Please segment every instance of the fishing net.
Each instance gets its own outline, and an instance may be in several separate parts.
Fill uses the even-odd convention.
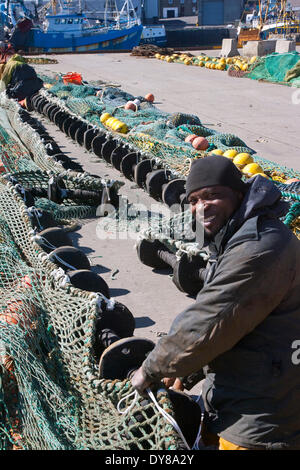
[[[271,161],[260,156],[237,136],[229,133],[222,133],[204,126],[198,116],[178,112],[173,114],[160,111],[151,103],[147,102],[141,97],[136,98],[123,91],[117,85],[113,89],[113,93],[105,94],[106,89],[110,90],[112,85],[89,83],[91,94],[85,99],[86,86],[72,85],[64,85],[60,76],[52,77],[42,76],[45,83],[49,83],[51,87],[47,91],[43,90],[41,94],[58,104],[64,109],[79,116],[87,122],[91,122],[109,136],[113,136],[117,141],[129,143],[148,158],[152,158],[155,165],[169,169],[174,177],[186,177],[192,160],[208,156],[212,150],[219,149],[224,152],[228,150],[233,150],[238,153],[247,153],[251,155],[254,162],[258,163],[266,175],[274,181],[283,183],[291,178],[300,178],[300,172]],[[128,133],[124,134],[114,132],[101,123],[100,118],[103,112],[107,112],[126,124],[128,128]],[[205,137],[210,145],[205,151],[196,151],[190,143],[184,141],[189,134]],[[132,100],[139,99],[140,103],[136,111],[126,110],[124,107],[128,99]],[[280,60],[283,55],[289,57],[289,61],[296,60],[297,54],[273,54]],[[63,99],[59,98],[60,93],[67,93]],[[118,106],[113,108],[114,100],[118,101]],[[82,99],[80,97],[81,88],[83,93]]]
[[[0,135],[1,157],[2,162],[7,173],[12,174],[17,182],[28,188],[35,187],[47,189],[49,180],[51,175],[58,176],[66,189],[76,189],[101,191],[107,189],[117,191],[123,184],[122,182],[92,176],[85,172],[80,173],[64,169],[60,163],[54,160],[51,156],[47,154],[44,141],[36,131],[27,123],[23,121],[20,112],[20,108],[15,101],[7,99],[3,93],[0,98],[1,107],[0,114]],[[65,199],[63,204],[59,204],[44,198],[35,198],[35,206],[51,212],[56,220],[72,218],[82,218],[90,216],[95,216],[97,208],[92,200],[88,203],[84,204],[79,201],[69,199]]]
[[[98,365],[94,353],[95,321],[110,302],[102,295],[79,290],[72,286],[64,272],[50,261],[47,255],[34,240],[30,212],[6,173],[0,180],[0,287],[1,291],[0,310],[1,331],[0,338],[0,444],[3,449],[113,449],[138,450],[145,449],[166,450],[177,449],[181,443],[176,432],[150,400],[139,398],[130,414],[120,414],[116,406],[124,399],[124,409],[130,405],[131,385],[129,381],[107,380],[99,379]],[[275,164],[260,157],[236,136],[217,132],[202,125],[198,117],[181,113],[161,113],[154,105],[142,101],[138,112],[125,112],[124,105],[128,99],[136,99],[112,84],[64,85],[60,77],[42,79],[53,87],[40,93],[70,113],[93,125],[122,142],[130,143],[144,155],[151,156],[155,163],[172,170],[174,175],[185,177],[192,159],[206,157],[212,148],[234,148],[251,154],[280,188],[284,197],[291,202],[290,211],[284,222],[299,234],[299,185],[285,185],[286,178],[300,176],[297,172]],[[38,134],[22,120],[18,105],[1,94],[0,131],[0,143],[4,168],[22,185],[47,187],[49,175],[59,176],[67,188],[100,189],[117,183],[96,178],[86,173],[77,173],[66,171],[46,153],[44,143]],[[144,237],[161,240],[174,252],[202,255],[191,233],[180,232],[183,222],[191,223],[191,213],[182,212],[167,221],[158,215],[152,226],[142,233]],[[93,204],[81,205],[70,199],[58,204],[45,198],[35,198],[35,208],[48,210],[58,222],[65,223],[79,217],[95,216]],[[117,134],[106,128],[99,120],[104,111],[116,115],[128,125],[128,134]],[[185,142],[185,137],[191,133],[207,137],[210,144],[210,150],[197,152]],[[173,417],[175,413],[166,390],[160,389],[157,393],[157,401]]]
[[[261,166],[264,172],[271,176],[271,171],[288,177],[299,177],[300,172],[282,166],[257,155],[255,151],[238,137],[229,133],[222,133],[202,125],[200,120],[197,116],[181,113],[168,113],[161,111],[151,103],[147,102],[141,97],[135,97],[121,90],[118,86],[89,84],[90,94],[86,97],[87,85],[64,85],[60,76],[52,77],[42,75],[42,79],[52,87],[40,93],[50,100],[58,104],[64,109],[88,122],[111,135],[121,142],[128,142],[147,155],[153,158],[155,162],[171,170],[174,176],[187,176],[191,160],[207,156],[213,149],[228,150],[234,150],[238,153],[248,152]],[[126,124],[129,130],[127,134],[114,133],[101,123],[100,118],[103,112],[107,112]],[[190,143],[184,141],[189,134],[205,137],[209,143],[208,149],[204,151],[196,151]],[[127,101],[137,99],[141,101],[137,111],[126,110],[124,107]]]
[[[257,58],[257,60],[251,71],[245,77],[255,80],[264,80],[277,83],[298,87],[300,86],[300,71],[299,66],[300,56],[298,52],[280,54],[276,53],[262,57]]]
[[[218,149],[222,151],[233,150],[238,153],[247,153],[251,155],[254,162],[259,164],[263,172],[277,184],[283,183],[291,178],[300,178],[300,172],[276,163],[259,156],[238,137],[228,133],[221,133],[202,125],[198,116],[178,112],[172,114],[160,111],[151,103],[147,102],[141,97],[136,98],[111,84],[65,85],[60,76],[52,77],[43,76],[44,83],[49,83],[49,89],[40,93],[48,99],[56,103],[63,109],[78,116],[100,129],[109,136],[113,136],[116,141],[129,143],[147,158],[152,158],[153,168],[165,168],[171,172],[171,177],[185,178],[189,171],[192,160],[205,157],[214,149]],[[173,226],[182,225],[182,217],[185,221],[190,215],[174,215],[172,220],[163,220],[162,225],[160,218],[153,217],[154,225],[141,232],[145,238],[158,238],[171,248],[179,253],[188,251],[193,254],[201,253],[196,243],[188,242],[181,238],[182,248],[178,248],[178,237],[173,237]],[[286,188],[289,194],[287,198],[291,203],[291,211],[285,221],[299,237],[299,203],[295,201],[299,193],[299,187],[290,191]],[[105,111],[126,124],[129,130],[126,134],[122,134],[114,132],[101,123],[100,118]],[[190,133],[206,138],[209,144],[207,151],[196,151],[185,139]],[[128,100],[134,101],[139,98],[140,104],[136,107],[136,111],[128,110],[124,107]],[[170,228],[168,237],[164,231],[166,225]],[[122,231],[122,226],[118,218],[118,229]],[[247,180],[245,174],[242,179]]]
[[[36,241],[29,208],[25,205],[22,197],[7,176],[15,178],[21,185],[46,187],[50,174],[33,162],[32,151],[36,149],[42,153],[39,141],[36,148],[33,130],[30,151],[20,140],[8,117],[10,111],[7,107],[7,128],[1,127],[1,152],[7,171],[0,179],[0,415],[0,449],[5,450],[89,450],[142,450],[147,449],[176,450],[182,443],[178,435],[162,414],[161,410],[167,411],[170,417],[176,416],[167,390],[159,389],[156,394],[157,406],[150,400],[138,398],[131,413],[121,414],[117,408],[122,399],[124,409],[131,405],[131,381],[99,379],[98,365],[94,350],[95,322],[113,302],[100,294],[77,289],[71,285],[65,272],[50,261],[47,254]],[[65,218],[94,215],[87,210],[93,206],[76,206],[70,201],[60,205],[41,197],[35,201],[35,207],[47,208],[60,223]],[[102,188],[103,181],[88,174],[81,175],[59,172],[60,176],[68,187]],[[0,114],[4,123],[4,108]],[[40,153],[38,163],[43,159]]]
[[[105,95],[105,85],[100,95],[102,104],[98,114],[94,115],[93,122],[100,128],[119,141],[129,142],[146,155],[152,157],[155,164],[170,170],[175,177],[187,177],[192,159],[206,157],[212,149],[218,148],[223,151],[234,150],[238,153],[246,152],[252,155],[254,162],[258,163],[267,176],[287,190],[285,197],[291,202],[291,210],[285,221],[299,237],[299,204],[296,200],[299,196],[299,184],[294,184],[293,189],[283,183],[290,178],[300,178],[300,172],[276,163],[259,156],[238,137],[232,134],[223,134],[202,125],[200,120],[197,116],[180,113],[166,113],[159,110],[152,104],[142,102],[140,108],[135,112],[125,110],[124,106],[128,98],[134,101],[135,97],[127,94],[117,88],[114,89],[113,100],[118,96],[118,104],[123,100],[123,104],[113,109],[111,104],[110,95]],[[170,220],[153,217],[152,221],[154,225],[143,231],[143,237],[151,239],[157,238],[178,254],[185,252],[195,255],[203,253],[195,242],[188,242],[182,238],[178,242],[178,235],[174,237],[174,227],[182,226],[183,220],[189,225],[192,221],[186,222],[190,217],[189,213],[176,215]],[[126,123],[130,131],[125,135],[117,134],[110,131],[102,125],[99,118],[102,112],[108,112]],[[89,104],[83,97],[80,104],[79,96],[81,87],[72,85],[68,87],[68,97],[60,105],[74,111],[73,105],[77,105],[76,113],[81,113],[79,108]],[[184,139],[190,134],[194,134],[206,138],[210,145],[206,152],[196,151]],[[51,93],[55,94],[65,87],[57,80],[50,93],[43,93],[51,99]],[[98,100],[97,96],[89,96],[89,102]],[[75,102],[71,92],[74,88],[76,92]],[[243,180],[247,180],[247,176],[243,176]],[[168,227],[168,235],[166,235],[166,227]],[[120,223],[117,227],[122,230]]]
[[[0,341],[1,379],[2,383],[0,407],[2,413],[0,425],[0,432],[2,448],[41,449],[137,449],[176,449],[178,442],[175,433],[151,402],[138,402],[130,416],[118,414],[117,405],[121,399],[125,399],[124,407],[131,405],[126,397],[131,390],[129,381],[98,380],[98,371],[93,351],[93,341],[95,320],[101,313],[101,305],[108,300],[101,295],[78,290],[69,284],[64,273],[48,260],[47,255],[32,239],[32,228],[23,202],[10,184],[0,180],[1,232],[0,254],[1,272],[0,285],[1,293],[0,310],[1,332]],[[162,390],[157,394],[160,405],[172,414],[172,409],[166,391]]]

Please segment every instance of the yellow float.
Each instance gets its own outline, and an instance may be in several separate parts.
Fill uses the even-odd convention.
[[[239,169],[241,169],[247,165],[252,163],[253,161],[253,159],[250,154],[246,153],[239,153],[234,157],[233,162]]]

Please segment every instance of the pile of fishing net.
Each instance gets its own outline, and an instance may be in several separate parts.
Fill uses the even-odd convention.
[[[67,228],[78,218],[95,216],[95,207],[91,204],[78,205],[68,199],[59,205],[45,198],[35,199],[35,206],[29,207],[24,203],[24,187],[47,187],[50,176],[59,176],[68,188],[100,189],[107,185],[119,183],[95,178],[87,173],[66,172],[59,163],[52,161],[45,151],[45,144],[36,131],[22,121],[20,106],[1,95],[0,128],[0,144],[2,159],[6,170],[0,178],[0,449],[5,450],[15,449],[34,450],[175,450],[185,445],[184,436],[174,429],[176,417],[174,399],[164,388],[158,389],[150,398],[132,397],[133,391],[129,380],[108,380],[99,378],[98,362],[95,356],[95,325],[101,313],[111,305],[111,300],[100,294],[79,289],[70,284],[64,272],[53,263],[46,253],[36,241],[32,215],[42,209],[48,211],[59,226]]]
[[[170,450],[178,448],[179,443],[177,434],[151,400],[138,399],[131,413],[123,415],[118,410],[117,405],[123,399],[123,410],[131,405],[131,386],[129,381],[98,379],[98,370],[93,351],[93,342],[95,323],[104,300],[96,294],[79,290],[63,282],[64,277],[47,258],[40,247],[32,241],[32,227],[23,202],[13,187],[2,179],[0,183],[0,215],[1,221],[0,244],[0,265],[1,269],[0,286],[1,297],[0,304],[0,443],[1,449],[43,449],[47,450],[112,449],[138,450],[147,449],[161,449]],[[162,389],[157,394],[158,405],[174,417],[174,409],[166,391]]]
[[[300,56],[298,52],[292,52],[290,53],[286,53],[280,54],[276,53],[262,57],[257,58],[257,60],[252,69],[246,76],[251,79],[256,80],[261,80],[288,85],[296,87],[300,87]]]
[[[132,404],[132,389],[129,381],[99,379],[98,366],[94,353],[95,321],[109,302],[103,295],[80,290],[70,285],[64,274],[52,263],[32,237],[32,219],[21,195],[5,174],[0,180],[0,294],[0,319],[1,323],[0,346],[0,444],[3,449],[17,448],[30,449],[121,449],[132,450],[151,449],[176,450],[182,445],[182,439],[174,429],[171,418],[176,414],[169,392],[162,388],[157,391],[156,400],[139,398]],[[291,202],[291,209],[285,221],[299,236],[299,184],[285,185],[285,179],[300,176],[297,172],[261,158],[240,139],[232,134],[223,134],[202,125],[199,117],[180,113],[162,113],[152,104],[142,100],[138,111],[126,113],[123,104],[135,97],[110,84],[65,85],[60,78],[43,78],[52,87],[41,93],[68,111],[124,142],[129,142],[177,175],[186,176],[192,159],[206,157],[213,148],[233,149],[250,153],[280,188],[284,197]],[[44,140],[21,119],[21,111],[18,104],[1,95],[0,143],[3,163],[6,171],[24,185],[46,186],[50,176],[60,176],[68,188],[98,189],[119,183],[95,178],[89,174],[66,172],[60,163],[53,160],[46,152]],[[200,254],[197,245],[192,241],[174,237],[176,225],[181,223],[186,213],[174,215],[167,227],[163,218],[143,236],[162,241],[178,253]],[[35,201],[35,208],[48,210],[58,223],[66,225],[81,217],[95,216],[95,207],[89,204],[79,205],[68,199],[60,205],[41,197]],[[127,123],[130,132],[117,135],[102,124],[99,118],[103,112],[110,112]],[[199,153],[184,141],[191,132],[209,139],[209,150]],[[120,413],[120,402],[123,410],[130,409],[130,413]]]
[[[293,208],[293,230],[299,235],[299,215],[298,206],[299,188],[290,190],[290,186],[285,186],[286,181],[292,178],[300,179],[300,173],[293,169],[275,163],[260,156],[236,135],[228,133],[222,133],[202,125],[200,118],[194,115],[180,112],[170,113],[161,111],[152,103],[147,101],[141,96],[136,97],[129,94],[116,85],[110,84],[85,83],[81,85],[63,84],[62,77],[43,76],[44,83],[48,84],[47,89],[40,92],[43,96],[57,104],[72,115],[82,117],[83,121],[91,124],[119,142],[129,143],[148,158],[152,158],[155,164],[170,171],[173,177],[185,178],[189,171],[191,160],[208,156],[215,148],[224,152],[228,150],[234,151],[238,154],[245,153],[250,154],[255,164],[259,164],[265,174],[277,184],[282,184],[282,190],[287,192]],[[125,123],[128,129],[127,133],[115,133],[101,122],[102,113],[107,113]],[[209,145],[205,151],[197,151],[185,139],[192,134],[206,138]],[[128,100],[138,100],[139,104],[135,111],[124,109]]]
[[[260,156],[236,135],[228,133],[222,133],[203,125],[199,117],[194,115],[179,112],[171,113],[161,111],[152,103],[148,102],[141,96],[136,97],[122,90],[119,86],[111,84],[98,85],[92,82],[81,85],[65,85],[60,76],[52,77],[45,75],[41,77],[45,83],[49,85],[48,89],[41,92],[48,99],[59,105],[63,109],[67,109],[71,115],[78,116],[85,121],[125,142],[129,142],[163,164],[166,168],[170,168],[176,174],[186,175],[192,159],[206,157],[213,149],[234,150],[238,153],[249,153],[254,159],[270,177],[281,175],[282,180],[300,176],[299,172],[266,159]],[[118,134],[113,132],[102,123],[100,118],[103,113],[108,113],[126,124],[129,131],[125,134]],[[196,151],[190,143],[185,142],[186,137],[192,134],[203,137],[209,141],[209,147],[204,151]],[[136,99],[140,101],[136,111],[126,110],[125,105],[128,101]]]

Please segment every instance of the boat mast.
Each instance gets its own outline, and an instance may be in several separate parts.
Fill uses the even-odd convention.
[[[267,0],[266,8],[265,10],[264,23],[268,22],[267,21],[268,14],[269,12],[269,8],[270,0]]]
[[[116,15],[117,19],[119,17],[118,13],[118,9],[117,4],[115,0],[106,0],[105,4],[104,17],[104,22],[106,27],[108,23],[108,19],[110,19],[111,22]],[[110,17],[108,16],[110,13]]]
[[[259,31],[261,31],[263,25],[262,16],[262,9],[261,0],[258,0],[259,8],[259,18],[260,16],[259,24]]]
[[[131,0],[126,0],[124,3],[122,8],[120,12],[120,17],[125,10],[126,8],[127,16],[127,24],[129,25],[132,20],[133,17],[137,23],[138,19],[137,14],[133,6],[133,4]],[[132,11],[133,16],[132,18],[131,13]]]

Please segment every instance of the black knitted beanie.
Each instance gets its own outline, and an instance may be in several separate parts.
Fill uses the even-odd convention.
[[[221,156],[207,156],[193,161],[186,182],[186,198],[193,192],[201,189],[205,187],[220,185],[223,186],[227,186],[234,190],[240,191],[245,193],[247,189],[247,185],[242,180],[242,174],[232,161],[228,158]]]

